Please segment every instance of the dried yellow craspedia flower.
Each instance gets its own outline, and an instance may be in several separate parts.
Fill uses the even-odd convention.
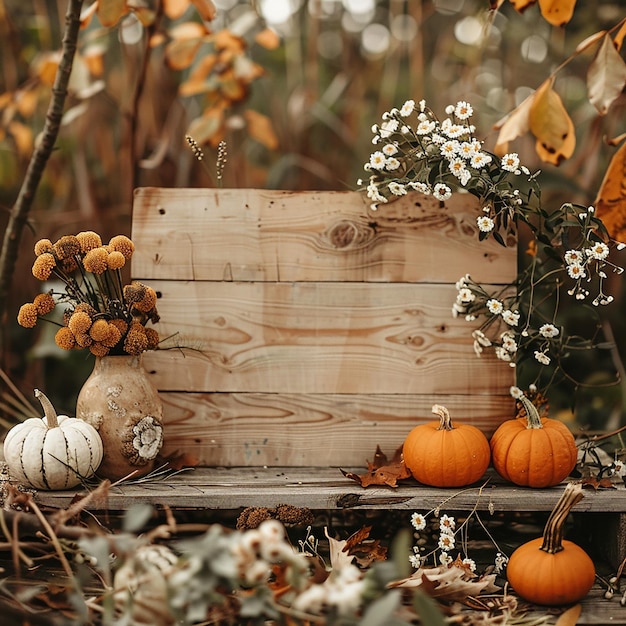
[[[126,259],[122,253],[118,251],[113,251],[108,254],[107,261],[108,269],[113,270],[121,269],[126,264]]]
[[[37,306],[33,303],[26,303],[20,307],[17,318],[18,323],[23,327],[28,328],[32,328],[37,324],[38,315]]]
[[[58,261],[58,266],[62,272],[66,274],[70,274],[77,270],[79,266],[78,258],[75,256],[71,256]]]
[[[81,247],[79,242],[75,235],[65,235],[54,243],[53,248],[54,253],[59,260],[65,259],[80,254]]]
[[[124,235],[117,235],[109,240],[109,245],[111,246],[112,250],[121,252],[128,261],[131,258],[134,252],[134,243],[129,238]]]
[[[101,357],[105,356],[109,353],[110,349],[102,343],[96,342],[89,346],[89,351],[96,356]]]
[[[44,281],[49,279],[56,264],[56,260],[52,253],[46,252],[38,256],[35,260],[32,267],[32,273],[35,278]]]
[[[39,240],[35,243],[34,250],[36,257],[44,253],[51,253],[53,249],[53,243],[48,239],[43,238]]]
[[[82,311],[75,312],[70,317],[68,322],[68,326],[76,336],[80,334],[87,334],[91,327],[92,323],[92,319],[86,312]]]
[[[76,347],[76,340],[74,335],[71,330],[67,327],[62,327],[56,332],[55,337],[55,342],[57,346],[61,348],[66,350],[70,350]]]
[[[144,329],[148,343],[147,350],[153,350],[157,349],[160,340],[158,332],[154,328],[145,327]]]
[[[97,312],[95,308],[88,303],[82,302],[76,305],[74,309],[74,313],[80,312],[84,312],[88,314],[92,319],[96,314]]]
[[[130,325],[129,330],[124,343],[124,351],[129,354],[134,355],[139,355],[147,349],[148,344],[148,340],[146,336],[145,329],[143,325],[137,322],[132,322]]]
[[[131,284],[124,286],[123,291],[124,298],[126,302],[132,305],[137,303],[141,301],[144,297],[146,292],[146,288],[141,282],[137,281],[133,281]]]
[[[109,324],[107,320],[103,319],[98,319],[94,321],[89,330],[89,334],[95,342],[102,342],[106,340],[109,335]]]
[[[102,247],[93,249],[86,253],[83,259],[83,265],[86,271],[96,274],[102,274],[107,270],[108,266],[107,257],[108,259],[108,253]]]
[[[134,303],[134,308],[142,312],[147,312],[154,308],[156,304],[157,298],[156,293],[154,289],[148,286],[144,286],[144,290],[145,289],[143,298],[139,301]]]
[[[74,333],[76,341],[77,346],[83,348],[91,346],[93,344],[93,340],[88,333]]]
[[[122,334],[119,329],[117,325],[111,322],[108,322],[108,333],[106,338],[102,340],[103,344],[110,348],[114,347],[122,338]]]
[[[77,234],[76,238],[79,242],[82,254],[86,253],[91,250],[102,246],[102,242],[101,238],[99,234],[93,231],[84,231]]]
[[[110,325],[111,324],[117,328],[120,333],[120,336],[125,335],[128,329],[128,323],[124,320],[119,318],[115,318],[111,320],[110,321]]]
[[[55,300],[50,293],[43,293],[39,294],[34,298],[33,303],[36,306],[38,315],[43,316],[51,312],[55,308],[56,304]]]

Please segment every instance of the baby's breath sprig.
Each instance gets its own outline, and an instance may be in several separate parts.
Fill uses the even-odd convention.
[[[217,186],[222,188],[224,170],[228,159],[227,146],[226,141],[223,140],[218,143],[215,176],[217,180]],[[204,168],[213,180],[213,176],[206,163],[204,153],[199,143],[190,135],[185,135],[185,140],[196,159],[203,164]]]
[[[492,350],[499,359],[513,367],[523,362],[533,363],[534,382],[550,384],[559,376],[573,380],[564,367],[566,359],[576,351],[597,347],[596,335],[600,329],[599,316],[593,316],[593,308],[610,304],[614,298],[604,289],[609,273],[621,274],[624,270],[610,259],[611,252],[626,247],[612,239],[593,208],[567,203],[550,212],[542,207],[538,175],[522,165],[517,153],[509,153],[500,158],[485,149],[471,121],[473,109],[469,102],[461,101],[446,108],[446,118],[440,121],[424,101],[407,100],[402,107],[383,114],[381,123],[372,126],[374,150],[364,168],[371,175],[365,189],[373,210],[413,190],[445,202],[456,191],[469,193],[478,198],[480,208],[475,220],[480,241],[491,237],[503,245],[516,238],[521,224],[530,230],[529,262],[519,270],[516,280],[495,292],[489,291],[466,275],[456,283],[457,293],[451,313],[478,325],[472,334],[476,355],[481,356],[485,350]],[[571,304],[567,297],[593,305],[585,310],[592,312],[591,336],[569,335],[563,313]]]

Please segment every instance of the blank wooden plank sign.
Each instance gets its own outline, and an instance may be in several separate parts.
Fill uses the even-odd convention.
[[[456,194],[444,204],[415,192],[372,212],[365,196],[357,192],[289,192],[285,191],[139,188],[135,194],[131,234],[136,247],[132,262],[132,276],[157,289],[160,320],[157,326],[165,349],[144,354],[144,362],[163,398],[165,409],[165,453],[190,452],[205,466],[359,466],[372,456],[377,445],[391,455],[414,425],[434,418],[429,411],[434,402],[447,405],[454,421],[473,423],[489,435],[514,410],[508,389],[514,381],[514,370],[492,356],[475,357],[472,345],[471,324],[450,314],[456,294],[455,283],[466,272],[482,283],[507,284],[517,275],[516,247],[478,241],[476,218],[481,209],[471,195]]]

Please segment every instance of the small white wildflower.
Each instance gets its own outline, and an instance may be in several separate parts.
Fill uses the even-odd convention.
[[[469,170],[465,169],[464,169],[459,173],[458,177],[461,184],[461,185],[465,187],[467,185],[471,178],[471,174]]]
[[[475,301],[476,295],[472,292],[470,288],[466,287],[460,287],[458,291],[457,298],[457,302],[462,303],[469,303]]]
[[[430,195],[431,191],[430,187],[426,184],[422,182],[415,182],[413,181],[408,183],[408,186],[412,188],[412,189],[421,193],[425,195]]]
[[[462,561],[463,565],[465,565],[471,572],[475,572],[477,568],[476,563],[474,560],[468,557],[465,557]]]
[[[493,219],[485,215],[486,216],[479,216],[476,221],[477,221],[477,225],[480,231],[486,233],[491,232],[494,228],[495,224]]]
[[[508,331],[504,331],[501,336],[502,347],[509,353],[513,354],[517,351],[518,347],[515,337],[512,332]]]
[[[423,98],[419,103],[419,107],[421,112],[424,112],[426,106],[426,102]]]
[[[402,106],[399,112],[399,113],[402,117],[406,117],[408,116],[414,111],[415,107],[415,101],[411,99],[408,99]]]
[[[478,329],[476,329],[472,332],[472,336],[476,342],[478,342],[481,346],[488,347],[492,345],[491,341],[484,333],[484,332]]]
[[[502,312],[502,318],[504,322],[510,326],[517,326],[519,322],[520,316],[519,312],[513,311],[507,309]]]
[[[495,349],[495,354],[498,359],[508,363],[513,366],[515,364],[511,364],[512,358],[512,353],[507,350],[501,346],[497,346]]]
[[[426,526],[426,518],[420,513],[414,512],[411,516],[411,523],[417,531],[423,530]]]
[[[387,156],[391,156],[395,155],[398,151],[397,145],[393,144],[387,144],[382,148],[382,152]]]
[[[550,364],[551,360],[549,356],[544,352],[540,351],[535,351],[534,354],[535,359],[541,364],[546,366]]]
[[[393,157],[386,159],[385,168],[386,170],[391,171],[395,170],[399,168],[401,164],[399,160],[394,157]]]
[[[380,136],[383,138],[387,138],[394,132],[398,130],[399,126],[399,122],[394,119],[389,119],[381,124],[380,129]]]
[[[619,242],[618,244],[617,242],[616,249],[619,251],[623,250],[626,247],[626,243],[622,242]]]
[[[441,565],[448,566],[453,562],[453,558],[446,551],[442,551],[439,556],[439,561]]]
[[[500,315],[504,310],[504,306],[502,302],[494,298],[488,300],[486,304],[487,308],[491,314],[496,315]]]
[[[553,324],[547,323],[542,325],[539,329],[539,333],[546,338],[553,338],[559,335],[559,329]]]
[[[509,391],[511,396],[515,399],[521,399],[524,395],[523,391],[518,387],[516,386],[511,386]]]
[[[565,252],[564,259],[567,265],[577,263],[581,264],[585,262],[585,257],[581,251],[572,249]]]
[[[450,115],[454,114],[455,109],[454,105],[450,105],[447,105],[445,109],[445,113],[448,115]]]
[[[443,514],[440,518],[439,526],[441,533],[453,534],[456,526],[455,518],[447,515],[448,514]]]
[[[501,574],[508,562],[508,557],[507,557],[499,552],[496,555],[494,564],[495,566],[493,571],[497,574]]]
[[[376,151],[371,154],[369,164],[373,169],[380,170],[384,169],[387,159],[382,151]]]
[[[393,181],[389,183],[388,187],[390,191],[393,195],[400,196],[408,194],[405,186],[399,183]]]
[[[441,550],[448,552],[453,549],[454,549],[455,545],[455,538],[453,534],[446,533],[442,533],[439,537],[438,546]]]
[[[417,135],[425,135],[429,134],[434,130],[436,126],[435,122],[426,120],[420,122],[417,126],[415,131]]]
[[[414,554],[410,554],[408,558],[411,565],[414,569],[418,569],[421,567],[422,563],[422,558],[418,555]]]
[[[492,161],[492,157],[490,155],[480,152],[471,155],[470,164],[473,168],[477,169],[481,169],[487,165]]]
[[[585,278],[587,274],[583,265],[579,263],[570,263],[567,268],[568,274],[572,279],[576,279]]]
[[[447,184],[441,183],[437,183],[434,188],[432,193],[435,198],[441,201],[444,201],[448,199],[452,196],[452,192],[450,188]]]
[[[445,157],[449,159],[455,158],[458,153],[460,146],[459,142],[450,140],[443,143],[440,147],[440,153]]]
[[[588,254],[593,258],[599,260],[604,260],[609,254],[609,248],[605,243],[601,242],[597,242],[588,250]]]
[[[454,109],[454,113],[458,119],[464,120],[471,117],[473,113],[473,109],[471,105],[467,102],[463,101],[459,101]]]
[[[515,172],[518,170],[520,163],[519,158],[517,153],[508,153],[502,157],[501,163],[501,167],[505,170],[511,172]]]

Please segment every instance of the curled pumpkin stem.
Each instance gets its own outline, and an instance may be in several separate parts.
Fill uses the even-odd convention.
[[[563,528],[566,519],[573,506],[579,502],[584,496],[581,483],[568,483],[550,515],[545,526],[543,536],[543,542],[540,549],[550,554],[554,554],[564,549],[562,544],[563,538]]]
[[[527,416],[527,428],[532,429],[539,429],[543,428],[541,418],[535,406],[525,394],[517,387],[513,387],[512,390],[511,395],[523,405]]]
[[[434,404],[431,410],[433,414],[439,416],[440,420],[440,424],[437,430],[452,430],[453,428],[449,412],[447,408],[438,404]]]
[[[39,400],[42,406],[46,418],[47,424],[48,429],[50,429],[58,427],[58,423],[57,414],[51,402],[44,393],[39,390],[40,389],[35,389],[34,392],[35,397]]]

